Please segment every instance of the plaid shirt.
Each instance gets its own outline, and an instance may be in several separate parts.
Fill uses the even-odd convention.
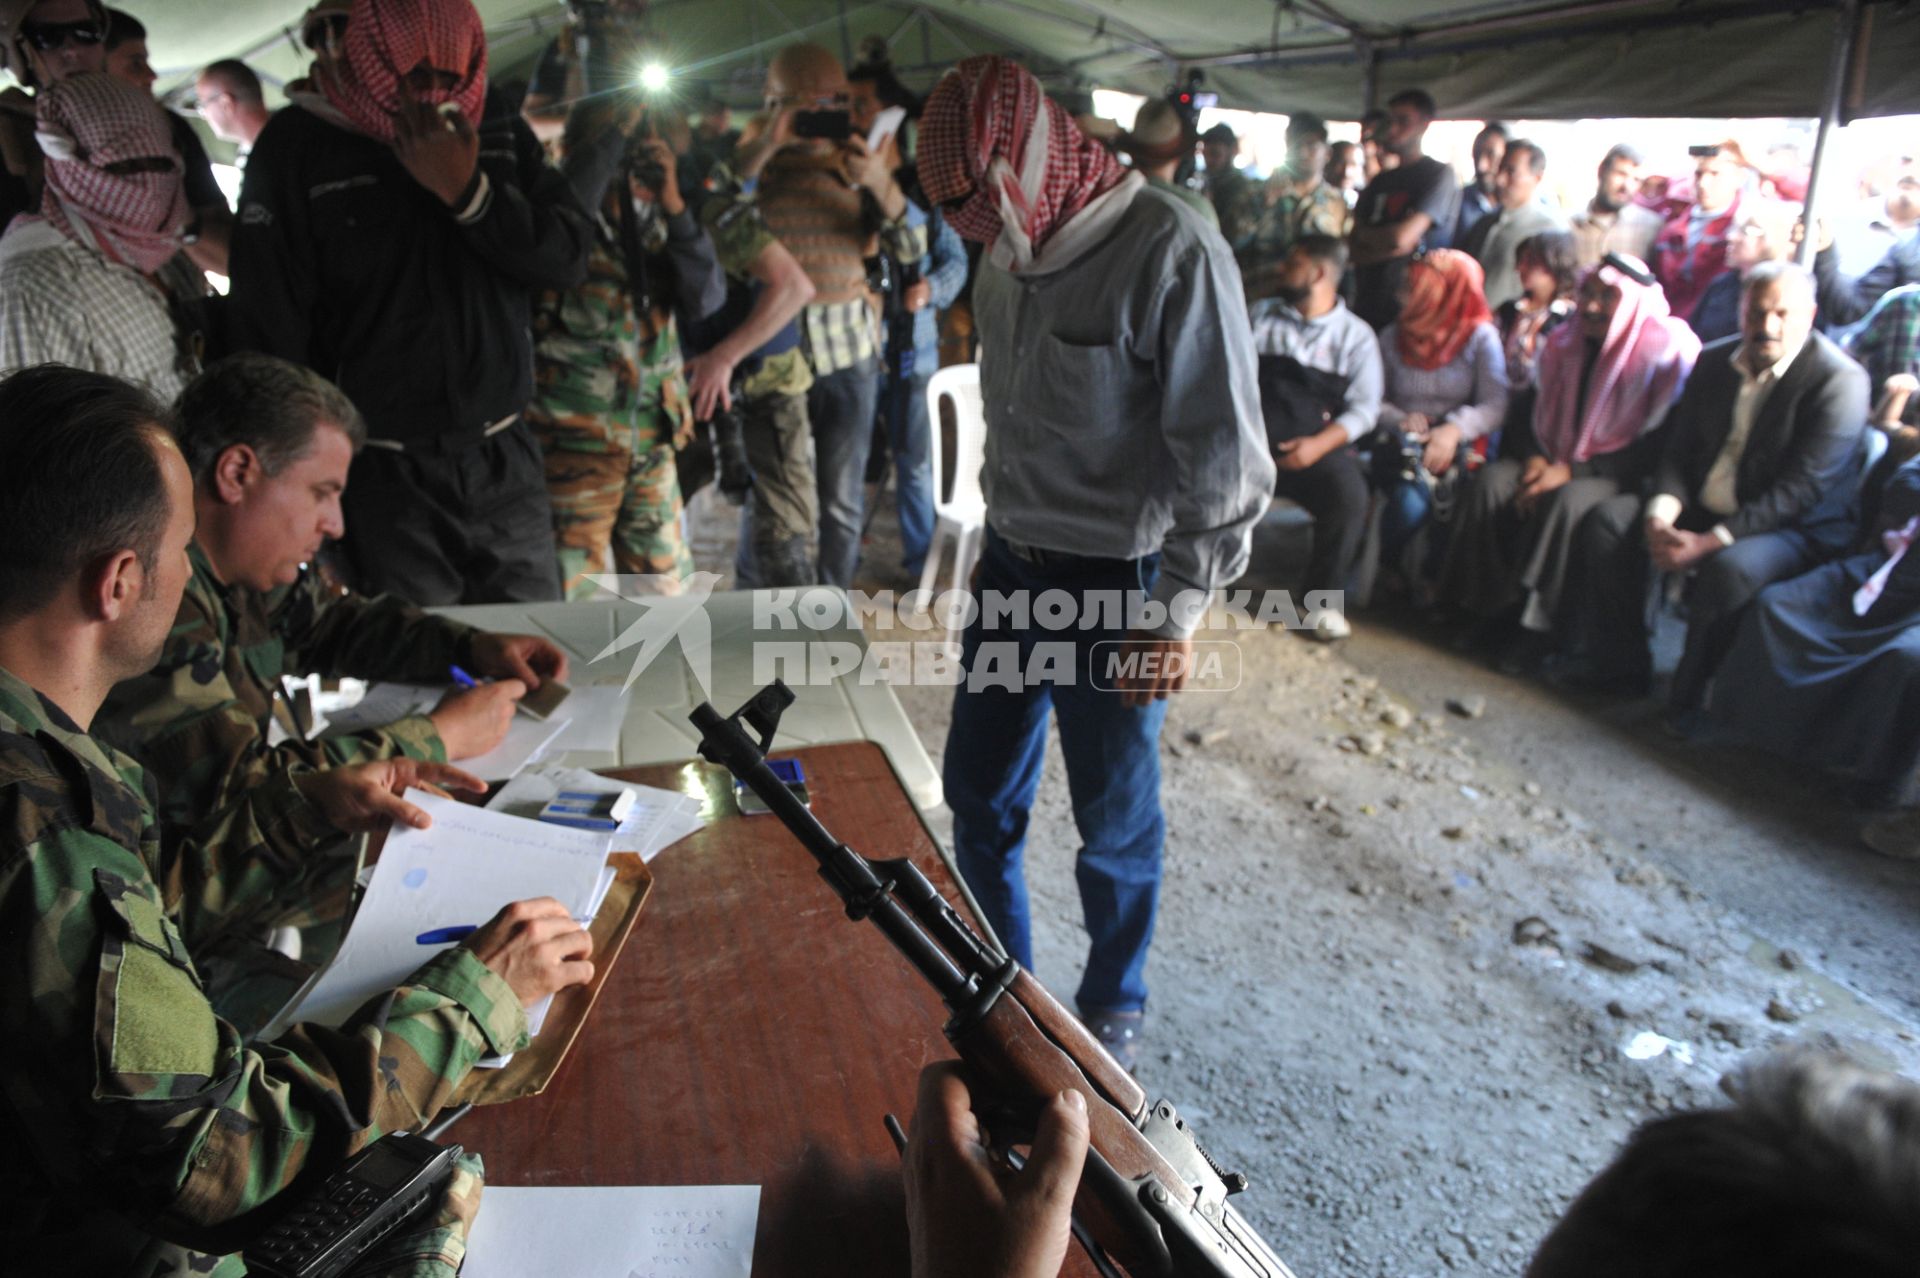
[[[855,366],[878,355],[878,315],[872,303],[863,297],[846,303],[808,305],[803,315],[803,330],[809,361],[817,378]],[[879,233],[882,247],[899,262],[917,263],[929,253],[926,227],[910,225],[903,212],[902,217],[882,224]]]
[[[189,368],[167,301],[157,288],[135,272],[69,239],[45,222],[25,223],[0,240],[0,375],[40,363],[52,362],[117,376],[143,385],[164,403],[171,402],[187,384]]]
[[[1884,294],[1847,342],[1847,349],[1867,370],[1871,378],[1872,393],[1877,396],[1888,377],[1902,373],[1920,373],[1920,285],[1906,285]]]

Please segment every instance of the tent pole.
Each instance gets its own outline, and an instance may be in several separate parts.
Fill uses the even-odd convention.
[[[848,19],[846,0],[837,0],[838,23],[842,48],[842,65],[850,68],[853,64],[853,50]]]
[[[1379,94],[1379,75],[1380,59],[1378,51],[1371,41],[1362,38],[1355,41],[1358,55],[1363,67],[1362,88],[1362,113],[1372,112],[1378,106]]]
[[[1827,157],[1831,131],[1842,123],[1842,112],[1855,63],[1854,53],[1859,32],[1861,13],[1860,0],[1841,0],[1836,16],[1836,25],[1830,52],[1829,71],[1809,174],[1802,216],[1806,229],[1796,254],[1798,264],[1811,269],[1817,248],[1816,217],[1817,200],[1821,192],[1822,170]]]

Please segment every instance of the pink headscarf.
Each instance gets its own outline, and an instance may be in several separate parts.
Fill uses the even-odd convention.
[[[46,185],[40,215],[69,238],[143,273],[155,272],[180,250],[179,234],[190,218],[179,159],[166,115],[149,95],[105,73],[90,73],[62,80],[37,94],[38,141],[46,158]],[[166,170],[125,173],[108,172],[110,164],[135,161],[168,160]]]
[[[316,77],[328,100],[359,132],[391,144],[397,135],[394,117],[408,96],[436,106],[454,102],[470,124],[477,126],[482,118],[487,87],[487,49],[483,23],[471,0],[354,0],[342,45],[348,74]],[[405,76],[422,65],[457,76],[454,87],[415,95],[406,88]]]
[[[1559,462],[1575,463],[1618,451],[1632,444],[1652,422],[1659,421],[1680,393],[1701,349],[1701,341],[1689,326],[1673,316],[1659,285],[1645,285],[1604,263],[1588,272],[1620,290],[1621,295],[1588,379],[1584,411],[1580,407],[1580,384],[1587,351],[1584,329],[1577,316],[1562,324],[1551,333],[1538,362],[1539,394],[1534,416],[1535,437],[1548,456]]]
[[[1037,255],[1050,237],[1097,197],[1119,185],[1126,172],[1107,150],[1083,135],[1070,114],[1046,96],[1037,79],[1017,63],[998,55],[966,58],[937,84],[923,109],[918,141],[918,173],[929,198],[941,205],[965,196],[963,207],[946,213],[947,222],[964,238],[989,244],[1006,239],[1015,263],[1024,266]]]

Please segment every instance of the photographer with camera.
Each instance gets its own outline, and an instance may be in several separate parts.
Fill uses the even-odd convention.
[[[674,455],[692,439],[695,418],[683,373],[676,312],[697,320],[720,310],[726,284],[709,239],[682,198],[672,137],[685,142],[686,124],[659,106],[623,97],[581,101],[571,109],[563,139],[562,171],[595,221],[586,279],[574,288],[543,293],[534,305],[535,393],[526,413],[541,443],[564,589],[568,598],[592,597],[596,590],[587,575],[608,570],[623,574],[683,579],[693,568],[680,527],[681,498]]]
[[[881,255],[893,268],[883,288],[870,278],[883,299],[886,351],[880,389],[882,418],[895,472],[902,546],[901,571],[909,581],[918,582],[930,549],[935,522],[931,459],[932,433],[927,401],[928,383],[940,364],[938,313],[954,305],[967,283],[969,265],[963,241],[920,190],[912,163],[906,162],[896,174],[908,195],[907,222],[927,235],[927,255],[918,261],[896,262],[883,251]],[[871,143],[904,136],[919,106],[894,75],[883,48],[850,72],[852,126]]]
[[[793,253],[814,287],[815,297],[802,316],[802,340],[814,379],[807,403],[816,456],[814,480],[819,496],[819,577],[828,584],[850,586],[859,555],[864,499],[864,478],[877,402],[879,351],[874,298],[867,282],[865,262],[883,243],[896,260],[917,262],[926,255],[926,234],[907,222],[908,201],[894,173],[900,165],[897,141],[889,137],[876,151],[852,129],[848,78],[838,58],[821,46],[801,43],[782,50],[771,62],[765,84],[769,121],[763,134],[737,150],[739,176],[757,184],[756,203],[768,229]],[[784,477],[788,484],[804,482],[795,474]],[[789,453],[783,463],[791,467],[799,458]]]
[[[800,318],[816,291],[798,260],[768,229],[755,201],[735,185],[706,199],[700,213],[727,278],[728,298],[719,312],[682,330],[689,357],[685,369],[697,421],[708,423],[719,491],[736,505],[751,499],[743,513],[736,563],[736,579],[769,587],[811,585],[818,580],[812,554],[816,509],[807,396],[814,379],[801,344]],[[748,127],[748,137],[766,125],[763,117]]]
[[[640,45],[639,27],[647,12],[644,0],[565,0],[569,21],[559,36],[546,48],[536,66],[523,101],[522,114],[540,141],[551,146],[560,140],[568,122],[570,108],[588,98],[616,92],[633,82]]]

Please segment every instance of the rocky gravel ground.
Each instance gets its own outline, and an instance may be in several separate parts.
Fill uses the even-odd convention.
[[[1251,1178],[1239,1206],[1301,1275],[1518,1274],[1536,1241],[1639,1121],[1676,1108],[1714,1103],[1721,1075],[1752,1055],[1804,1038],[1841,1045],[1868,1062],[1920,1074],[1920,1024],[1907,983],[1859,961],[1813,902],[1782,831],[1727,816],[1739,776],[1702,780],[1655,753],[1623,745],[1614,727],[1363,620],[1356,640],[1331,650],[1278,630],[1211,634],[1240,646],[1238,690],[1178,696],[1163,734],[1163,795],[1169,822],[1164,900],[1152,957],[1149,1035],[1138,1072],[1150,1094],[1172,1100],[1221,1163]],[[1028,845],[1039,977],[1070,998],[1085,951],[1071,864],[1077,843],[1057,747],[1050,753]],[[1920,878],[1901,865],[1883,892],[1868,869],[1843,885],[1879,960],[1914,942],[1910,905]],[[936,761],[944,750],[952,690],[902,687],[898,695]],[[1739,880],[1725,891],[1715,863],[1739,858]],[[890,563],[883,517],[868,562]],[[726,548],[695,543],[704,566]]]
[[[1794,950],[1778,950],[1692,885],[1609,838],[1590,815],[1556,803],[1468,733],[1504,711],[1499,701],[1407,695],[1357,670],[1338,652],[1277,632],[1241,635],[1247,670],[1241,694],[1183,696],[1170,711],[1162,761],[1169,826],[1164,903],[1151,964],[1150,1038],[1138,1072],[1151,1093],[1174,1100],[1218,1158],[1253,1180],[1240,1205],[1300,1274],[1516,1273],[1552,1221],[1637,1122],[1674,1108],[1713,1103],[1719,1077],[1746,1056],[1809,1035],[1838,1040],[1866,1059],[1914,1072],[1920,1057],[1914,1026],[1846,991]],[[1071,859],[1077,842],[1056,749],[1043,782],[1029,849],[1040,976],[1069,996],[1085,953]],[[936,757],[944,746],[950,692],[903,688],[901,699]]]

